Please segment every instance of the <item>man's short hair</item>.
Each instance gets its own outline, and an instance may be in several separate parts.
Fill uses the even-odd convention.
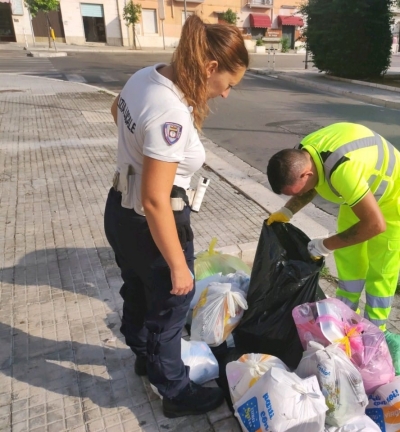
[[[277,194],[281,194],[284,187],[293,185],[298,179],[306,161],[306,158],[303,150],[297,149],[284,149],[273,155],[269,161],[267,168],[267,176],[272,189]]]

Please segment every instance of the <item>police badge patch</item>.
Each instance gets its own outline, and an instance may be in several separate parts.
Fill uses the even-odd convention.
[[[182,126],[178,124],[169,122],[164,123],[164,135],[166,140],[169,145],[175,144],[179,139],[181,136],[182,130]]]

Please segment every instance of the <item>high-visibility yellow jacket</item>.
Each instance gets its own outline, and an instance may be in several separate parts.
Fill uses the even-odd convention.
[[[300,143],[299,148],[306,150],[311,156],[317,168],[318,174],[318,183],[315,189],[322,197],[329,201],[340,204],[355,205],[371,190],[383,212],[400,214],[400,152],[385,139],[368,128],[359,124],[347,123],[336,123],[308,135]]]

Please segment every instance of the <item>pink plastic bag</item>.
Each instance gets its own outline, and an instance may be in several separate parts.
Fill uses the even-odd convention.
[[[392,361],[383,332],[369,321],[363,318],[338,299],[329,298],[313,303],[308,303],[295,307],[292,313],[303,347],[307,348],[307,343],[312,340],[326,346],[332,343],[338,343],[359,370],[363,379],[365,389],[367,394],[371,393],[378,387],[392,381],[395,375]]]

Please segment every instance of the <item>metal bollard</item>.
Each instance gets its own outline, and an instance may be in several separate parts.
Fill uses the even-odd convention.
[[[272,45],[271,47],[273,50],[273,72],[275,69],[275,51],[276,53],[275,47],[274,49]]]

